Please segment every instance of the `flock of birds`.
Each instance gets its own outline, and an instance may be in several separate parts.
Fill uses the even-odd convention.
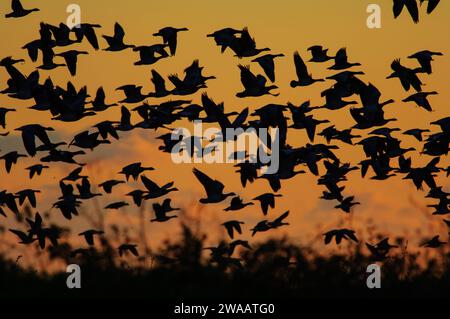
[[[119,139],[119,133],[139,129],[162,129],[168,132],[158,137],[163,143],[158,150],[170,153],[176,141],[172,141],[170,125],[179,120],[201,120],[208,123],[216,123],[222,128],[278,128],[280,132],[279,171],[274,174],[261,174],[262,162],[246,160],[236,166],[243,188],[259,179],[266,179],[272,191],[246,202],[235,192],[225,192],[225,185],[194,167],[193,174],[205,189],[206,197],[199,200],[203,204],[221,203],[231,197],[227,211],[239,211],[259,201],[264,217],[275,207],[282,181],[306,173],[305,168],[317,178],[318,185],[324,188],[321,199],[336,202],[335,208],[351,214],[353,206],[359,205],[354,196],[344,194],[348,173],[359,169],[363,178],[372,170],[371,179],[384,181],[396,175],[412,181],[418,189],[428,188],[427,198],[435,199],[437,203],[429,206],[434,209],[433,215],[449,215],[449,194],[434,180],[440,174],[450,175],[450,167],[439,167],[440,160],[448,155],[450,136],[450,116],[432,122],[430,128],[412,128],[401,133],[415,138],[422,147],[421,154],[431,157],[426,166],[416,166],[406,154],[416,149],[402,147],[400,137],[393,134],[401,129],[386,126],[397,119],[385,117],[385,107],[394,100],[383,101],[379,90],[371,83],[366,83],[359,78],[365,72],[353,70],[361,63],[350,62],[345,47],[334,54],[319,45],[309,47],[310,63],[330,63],[328,70],[335,73],[324,79],[314,79],[299,51],[292,54],[297,77],[290,82],[292,88],[310,86],[318,82],[332,82],[330,87],[321,93],[326,103],[320,106],[311,106],[308,101],[298,106],[291,104],[268,104],[250,113],[248,109],[226,113],[223,103],[215,103],[205,92],[201,96],[201,104],[192,104],[190,100],[172,100],[150,105],[145,99],[191,95],[207,87],[207,82],[216,77],[204,75],[204,68],[196,61],[186,68],[183,76],[173,75],[167,77],[173,88],[166,87],[166,79],[155,70],[151,70],[154,92],[144,94],[141,87],[130,83],[116,89],[124,93],[124,99],[116,103],[108,103],[106,93],[101,86],[90,100],[87,87],[77,88],[69,81],[66,88],[54,85],[50,77],[41,82],[38,69],[49,70],[66,66],[72,76],[76,75],[78,57],[90,53],[66,48],[87,40],[95,51],[101,48],[96,34],[101,25],[84,23],[71,30],[62,23],[58,26],[40,23],[39,38],[23,46],[32,62],[37,62],[40,55],[43,63],[31,74],[24,74],[15,66],[25,60],[6,57],[0,63],[9,76],[7,87],[0,92],[14,99],[36,101],[31,110],[50,113],[53,120],[72,123],[122,104],[139,104],[130,110],[122,105],[120,119],[103,121],[76,135],[69,143],[51,140],[49,133],[55,129],[37,124],[28,124],[14,129],[21,134],[26,154],[13,151],[0,156],[8,174],[21,158],[42,156],[36,164],[27,168],[30,179],[37,178],[55,162],[78,165],[70,174],[59,181],[61,195],[53,205],[68,221],[78,214],[78,209],[86,200],[112,193],[115,186],[126,183],[131,179],[142,182],[142,187],[125,194],[135,206],[141,206],[144,201],[165,198],[162,203],[153,202],[154,219],[150,222],[166,222],[177,217],[168,195],[178,190],[171,181],[160,186],[145,175],[155,169],[136,162],[126,166],[119,173],[123,178],[108,180],[98,185],[104,193],[92,193],[89,176],[83,175],[84,165],[77,160],[86,151]],[[243,91],[236,94],[240,98],[274,95],[276,75],[275,60],[285,55],[270,53],[270,48],[258,48],[248,29],[225,28],[209,34],[224,54],[229,49],[238,59],[251,58],[251,66],[239,64]],[[187,28],[165,27],[153,35],[162,39],[160,43],[147,46],[126,45],[124,29],[116,22],[113,35],[103,37],[107,44],[106,51],[121,51],[129,49],[140,54],[136,65],[151,65],[175,55],[180,32],[187,32]],[[413,103],[427,111],[433,111],[428,98],[437,92],[422,92],[422,77],[432,74],[432,60],[443,53],[425,50],[407,57],[418,62],[415,68],[405,67],[398,59],[391,64],[392,72],[387,78],[398,78],[405,91],[415,90],[413,94],[404,99],[404,103]],[[47,240],[56,246],[62,231],[54,226],[46,227],[40,214],[36,213],[34,218],[26,218],[29,230],[10,229],[22,243],[27,245],[37,242],[43,250]],[[229,243],[222,242],[218,247],[210,247],[212,260],[221,264],[237,263],[238,259],[231,257],[237,246],[252,249],[247,241],[235,239],[236,234],[242,234],[242,220],[231,220],[222,224],[233,241]],[[6,208],[15,214],[20,214],[19,207],[27,202],[35,209],[39,190],[25,189],[14,194],[4,189],[0,194],[0,214],[7,217]],[[317,120],[312,112],[317,109],[338,110],[348,107],[355,124],[350,128],[340,130],[328,120]],[[362,148],[366,157],[356,166],[341,162],[335,153],[340,142]],[[264,219],[251,228],[252,236],[288,225],[289,210],[274,219]],[[358,241],[354,230],[345,229],[332,229],[324,234],[325,245],[334,240],[338,245],[344,240]],[[374,245],[366,244],[375,259],[383,260],[394,246],[386,238]],[[297,148],[287,143],[288,133],[294,130],[304,130],[311,142]],[[39,9],[25,10],[18,0],[12,0],[12,12],[6,17],[21,17]],[[104,230],[89,229],[79,234],[92,247],[95,237],[104,235]],[[127,242],[118,247],[119,256],[128,253],[139,256],[137,245]],[[15,109],[1,107],[0,112],[0,127],[7,128],[6,116]],[[438,248],[446,243],[437,236],[422,244],[427,247]],[[126,200],[108,204],[104,210],[116,210],[131,204]],[[405,6],[411,11],[411,3],[417,1],[395,0],[396,9]],[[250,68],[258,64],[264,74],[256,74]],[[314,143],[316,135],[323,137],[327,144]],[[131,123],[131,112],[135,112],[141,121]],[[433,11],[438,1],[429,0],[429,11]],[[89,252],[82,248],[74,251],[74,255]],[[367,133],[367,138],[352,132],[355,130]],[[359,97],[360,103],[348,98]],[[318,128],[328,123],[327,128]],[[68,147],[77,147],[75,152]],[[443,220],[450,227],[450,221]]]

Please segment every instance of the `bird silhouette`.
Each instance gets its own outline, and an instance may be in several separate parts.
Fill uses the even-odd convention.
[[[106,96],[103,87],[99,87],[96,93],[95,99],[91,102],[93,107],[93,111],[98,112],[105,111],[111,107],[116,106],[117,106],[117,103],[108,104],[105,102]]]
[[[204,188],[206,192],[207,197],[200,199],[200,202],[204,204],[211,203],[217,203],[221,202],[227,198],[231,196],[235,196],[236,194],[232,192],[230,193],[223,193],[224,188],[224,184],[217,180],[214,180],[199,170],[194,167],[193,172],[196,177],[200,182]]]
[[[103,188],[105,192],[105,193],[109,194],[113,193],[112,192],[113,187],[120,184],[124,184],[125,183],[124,181],[114,180],[108,180],[98,185],[98,186]]]
[[[333,66],[332,66],[327,69],[334,70],[343,70],[351,68],[355,66],[361,66],[361,64],[359,63],[352,63],[348,62],[348,60],[346,48],[341,48],[336,54],[335,58],[334,59],[335,62]]]
[[[82,23],[74,27],[71,31],[75,33],[78,42],[82,42],[84,38],[86,38],[91,46],[96,50],[99,50],[99,45],[98,40],[95,29],[100,28],[102,26],[98,24]]]
[[[326,245],[328,245],[332,240],[334,238],[337,245],[341,243],[343,239],[347,240],[351,240],[355,242],[359,242],[355,234],[355,231],[348,229],[336,229],[325,233],[324,236],[324,240]]]
[[[448,243],[444,242],[443,242],[439,240],[440,235],[436,235],[436,236],[429,240],[425,240],[420,246],[420,247],[431,248],[439,248]]]
[[[308,73],[308,70],[306,65],[300,56],[299,52],[295,52],[294,55],[294,61],[296,70],[297,80],[293,80],[290,85],[294,88],[298,86],[308,86],[316,82],[322,82],[325,80],[321,79],[313,79],[312,75]]]
[[[231,239],[234,239],[234,231],[235,231],[240,234],[242,234],[241,224],[242,225],[246,223],[240,221],[234,220],[230,220],[232,221],[228,221],[222,224],[222,226],[224,226],[227,232]]]
[[[31,13],[34,12],[39,11],[41,10],[37,8],[29,9],[24,9],[20,1],[21,0],[12,0],[11,5],[12,12],[5,15],[6,18],[18,18],[26,16]]]
[[[50,167],[45,165],[39,164],[37,164],[26,168],[26,170],[29,170],[29,178],[32,179],[35,175],[39,176],[41,175],[43,170],[45,169],[49,169]]]
[[[151,65],[157,62],[162,59],[166,58],[169,56],[167,52],[165,50],[166,45],[158,44],[154,45],[148,46],[140,46],[133,48],[133,51],[138,52],[140,56],[140,60],[134,63],[136,65]]]
[[[427,50],[423,50],[425,51],[420,51],[408,57],[410,59],[416,59],[419,63],[421,67],[416,69],[415,68],[415,72],[425,73],[428,74],[432,74],[432,67],[431,62],[434,61],[433,57],[436,56],[442,56],[444,55],[440,52],[434,52]]]
[[[86,55],[89,53],[85,51],[70,50],[68,51],[57,54],[56,55],[56,56],[60,56],[64,58],[65,61],[71,75],[74,76],[76,75],[78,58],[79,55]]]
[[[7,173],[10,173],[13,165],[17,164],[19,158],[22,158],[27,157],[26,155],[22,154],[20,154],[16,151],[12,151],[0,157],[0,160],[4,160],[5,162],[5,168]]]
[[[390,76],[386,77],[389,79],[394,78],[399,78],[403,87],[408,92],[411,86],[418,92],[422,91],[422,83],[416,74],[417,72],[401,65],[400,59],[392,61],[391,67],[394,72]]]
[[[275,208],[275,198],[278,197],[282,197],[282,195],[281,194],[265,193],[254,198],[253,200],[258,200],[260,203],[262,211],[264,215],[267,215],[269,207],[273,209]]]
[[[416,93],[404,99],[403,102],[414,102],[418,106],[430,112],[434,111],[433,110],[427,98],[428,96],[432,95],[436,95],[439,93],[435,91],[432,92],[422,92]]]
[[[169,201],[164,201],[163,205],[156,203],[153,204],[153,209],[155,214],[155,218],[150,221],[153,222],[165,222],[170,220],[171,219],[179,217],[177,216],[167,216],[167,212],[168,213],[172,211],[177,210],[170,207],[170,199],[166,199]]]
[[[179,190],[175,187],[171,187],[175,184],[172,182],[168,183],[160,187],[156,183],[152,181],[148,178],[142,174],[141,179],[142,183],[143,183],[147,190],[147,192],[144,198],[147,199],[153,199],[164,196],[174,191],[178,191]]]
[[[256,58],[251,61],[253,62],[257,62],[261,67],[264,71],[267,76],[270,80],[271,82],[275,82],[275,66],[274,59],[278,57],[284,57],[284,54],[267,54]]]
[[[189,29],[187,28],[182,28],[167,27],[160,29],[158,32],[153,34],[155,36],[159,36],[163,38],[163,43],[168,45],[169,46],[171,55],[174,56],[176,52],[177,46],[177,41],[178,33],[184,31],[189,31]]]
[[[155,169],[152,167],[144,167],[143,168],[142,163],[139,162],[137,163],[130,164],[122,168],[122,170],[118,173],[125,175],[127,182],[131,176],[136,181],[141,174],[146,171],[152,171]]]
[[[97,230],[91,229],[92,230],[87,230],[77,235],[82,236],[84,237],[87,244],[91,246],[95,245],[94,244],[94,236],[99,235],[103,235],[104,233],[104,231]]]
[[[271,95],[276,96],[278,95],[270,93],[271,90],[279,88],[275,85],[266,86],[267,80],[264,76],[260,75],[256,75],[252,73],[249,66],[239,65],[240,72],[241,76],[241,82],[244,87],[244,91],[237,93],[236,96],[241,98],[248,97],[257,97],[268,94]]]
[[[23,205],[27,198],[30,204],[33,208],[36,208],[37,203],[36,198],[36,193],[41,193],[41,191],[39,190],[26,189],[18,192],[16,194],[19,200],[19,205]]]
[[[248,206],[254,205],[252,202],[244,203],[242,199],[238,196],[231,198],[230,206],[227,207],[223,210],[228,211],[235,211],[240,210]]]
[[[311,54],[312,58],[308,61],[311,62],[322,63],[334,59],[334,57],[328,56],[328,49],[324,49],[323,47],[319,45],[315,45],[308,48],[308,50]]]
[[[256,41],[251,36],[248,30],[248,28],[244,28],[241,33],[239,37],[234,37],[230,44],[230,48],[235,52],[235,56],[239,58],[256,56],[262,52],[269,51],[271,50],[268,48],[256,49]]]
[[[211,37],[215,39],[216,45],[217,45],[221,47],[221,51],[223,54],[226,50],[226,49],[231,47],[236,39],[236,35],[240,35],[244,32],[242,30],[238,30],[231,28],[225,28],[220,30],[219,30],[207,35],[207,37]]]
[[[114,51],[116,52],[125,50],[129,48],[133,48],[136,46],[127,44],[124,43],[125,32],[123,28],[120,24],[116,22],[114,28],[114,34],[113,36],[109,36],[103,35],[103,37],[107,42],[109,46],[107,46],[109,47],[103,50],[107,51]]]

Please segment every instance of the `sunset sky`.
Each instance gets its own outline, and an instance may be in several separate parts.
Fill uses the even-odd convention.
[[[153,90],[149,72],[154,69],[164,76],[181,72],[195,59],[199,59],[207,75],[214,75],[218,79],[209,81],[206,93],[217,102],[224,101],[227,112],[243,110],[246,106],[253,110],[268,103],[291,103],[298,105],[309,99],[314,106],[325,104],[319,93],[331,86],[330,80],[307,88],[291,88],[288,83],[296,77],[292,55],[297,49],[305,60],[309,58],[308,47],[318,44],[328,48],[332,54],[346,46],[350,62],[360,62],[365,73],[360,79],[372,83],[382,91],[382,101],[393,98],[397,102],[385,108],[387,117],[400,119],[395,125],[403,130],[414,128],[429,128],[430,122],[449,115],[449,99],[448,82],[450,71],[450,1],[441,1],[439,8],[430,17],[421,9],[421,23],[415,26],[406,11],[395,21],[393,17],[391,0],[378,0],[382,10],[382,29],[368,30],[366,7],[375,0],[313,1],[282,0],[214,1],[205,0],[187,1],[158,1],[136,0],[131,1],[77,0],[81,8],[82,22],[102,24],[97,33],[101,49],[107,47],[100,35],[112,35],[116,20],[125,28],[125,43],[144,45],[160,43],[160,39],[151,35],[164,26],[187,27],[189,32],[179,33],[177,55],[150,66],[133,66],[139,55],[131,50],[114,53],[93,50],[87,42],[73,47],[89,51],[89,55],[79,57],[77,77],[70,78],[66,68],[40,72],[42,82],[50,75],[55,84],[65,87],[69,79],[79,88],[86,84],[92,97],[99,86],[104,86],[108,103],[117,102],[123,95],[114,88],[126,84],[143,85],[145,94]],[[259,235],[255,239],[264,239],[268,236],[288,234],[293,240],[308,243],[323,231],[342,226],[365,230],[363,223],[372,220],[376,231],[395,237],[409,233],[411,242],[417,244],[419,239],[413,236],[417,228],[426,233],[431,224],[440,227],[440,218],[431,219],[420,208],[435,201],[424,200],[425,192],[417,191],[411,181],[404,181],[398,176],[382,182],[360,178],[360,171],[349,173],[344,195],[354,195],[361,204],[349,216],[333,208],[336,203],[318,200],[323,188],[316,185],[316,178],[309,173],[282,182],[281,197],[276,208],[268,213],[271,220],[287,210],[291,211],[288,221],[292,226],[277,231]],[[121,178],[117,174],[123,166],[138,161],[157,169],[145,175],[161,184],[171,181],[181,190],[171,196],[175,207],[191,208],[204,194],[202,187],[192,174],[193,165],[171,163],[170,155],[156,150],[161,143],[155,137],[167,131],[135,130],[130,133],[122,133],[120,141],[98,148],[79,160],[89,164],[85,169],[93,186],[111,178]],[[279,96],[239,99],[234,95],[242,89],[238,64],[250,64],[250,58],[238,60],[229,49],[224,55],[207,34],[225,27],[242,28],[247,26],[258,47],[270,47],[273,53],[285,53],[285,57],[276,60],[276,73]],[[4,19],[3,15],[10,10],[9,1],[0,1],[0,19],[1,57],[10,56],[27,59],[27,63],[16,65],[25,74],[32,72],[42,61],[33,64],[21,46],[39,37],[39,23],[43,21],[56,25],[67,20],[66,6],[74,1],[21,1],[26,8],[39,7],[41,11],[20,19]],[[116,120],[120,118],[120,106],[94,117],[69,124],[50,120],[50,113],[25,109],[34,104],[33,100],[19,101],[0,94],[0,106],[16,108],[19,112],[7,115],[8,137],[0,139],[0,154],[15,150],[24,151],[20,137],[14,129],[24,124],[37,123],[54,127],[58,131],[50,136],[53,141],[64,140],[69,143],[72,136],[105,119]],[[408,96],[397,79],[385,79],[391,72],[390,63],[400,57],[404,65],[413,68],[417,66],[417,61],[406,59],[409,55],[424,49],[443,52],[444,56],[435,58],[432,76],[422,76],[425,91],[438,91],[439,95],[429,98],[435,111],[431,113],[400,101]],[[76,167],[69,165],[54,165],[41,176],[30,181],[24,168],[37,163],[38,158],[21,160],[8,176],[0,162],[0,189],[15,192],[25,188],[40,189],[38,212],[46,212],[59,195],[58,181]],[[225,235],[219,223],[231,219],[246,221],[243,238],[250,238],[250,229],[263,217],[258,204],[235,213],[222,212],[228,202],[204,207],[200,212],[204,229],[212,240]],[[266,180],[259,180],[243,189],[231,164],[197,165],[210,176],[225,182],[225,190],[239,193],[246,201],[271,190]],[[337,111],[317,110],[314,118],[331,120],[341,131],[355,124],[347,109]],[[162,239],[173,235],[178,230],[176,221],[163,225],[147,224],[150,246],[157,247]],[[107,222],[138,223],[137,207],[131,206],[118,212],[105,212]],[[349,147],[337,142],[341,149],[337,153],[343,162],[359,163],[364,155],[360,146]],[[99,201],[101,207],[124,198],[123,194],[142,185],[131,183],[115,187],[113,195],[103,196]],[[330,63],[307,65],[315,78],[322,78],[334,74],[327,69]],[[298,147],[307,142],[306,133],[302,130],[289,132],[289,144]],[[394,134],[402,140],[403,148],[420,146],[412,137]],[[432,157],[413,152],[414,166],[426,164]],[[86,229],[86,221],[79,218],[69,224],[77,231]],[[7,72],[0,68],[0,89],[6,88]],[[180,98],[200,103],[201,91],[194,95]],[[50,214],[62,225],[68,225],[54,209]],[[449,180],[441,178],[438,183],[450,192]],[[148,220],[153,216],[149,201],[145,212]],[[172,97],[164,99],[149,99],[150,104],[177,98]],[[440,166],[449,166],[448,157],[442,157]],[[259,65],[252,63],[252,71],[262,73]],[[322,138],[316,137],[315,143],[326,143]],[[92,206],[86,201],[84,208]],[[66,48],[56,48],[57,53]],[[138,105],[127,105],[129,109]]]

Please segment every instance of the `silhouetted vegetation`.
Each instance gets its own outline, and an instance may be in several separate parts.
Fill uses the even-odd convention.
[[[366,285],[366,266],[374,262],[373,258],[363,253],[362,245],[353,245],[350,254],[340,255],[321,256],[309,249],[291,244],[287,239],[273,239],[239,251],[238,258],[233,258],[231,262],[217,261],[204,255],[204,236],[196,236],[188,227],[184,226],[181,240],[174,242],[166,242],[158,252],[145,257],[129,257],[118,260],[107,240],[103,240],[100,249],[91,249],[74,257],[70,255],[70,246],[65,244],[47,249],[54,263],[61,259],[64,263],[78,263],[82,270],[82,289],[68,289],[66,285],[67,273],[38,273],[1,257],[0,266],[1,297],[105,297],[109,296],[165,298],[203,298],[250,297],[254,298],[345,297],[397,297],[401,296],[414,297],[447,297],[450,286],[450,278],[448,270],[450,254],[441,252],[427,259],[427,263],[422,265],[418,254],[408,253],[406,249],[402,249],[402,253],[385,259],[382,263],[382,289],[369,290]],[[131,268],[128,262],[137,261],[138,265]]]

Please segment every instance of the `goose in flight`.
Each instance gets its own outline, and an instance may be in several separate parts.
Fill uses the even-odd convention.
[[[391,67],[394,72],[386,78],[388,79],[395,78],[399,78],[403,87],[408,92],[411,86],[418,92],[422,91],[422,82],[418,77],[415,71],[406,67],[402,66],[400,59],[397,59],[392,62]]]
[[[89,53],[85,51],[70,50],[62,53],[56,54],[56,56],[60,56],[64,58],[65,61],[71,75],[74,76],[76,75],[77,67],[78,55],[86,55]]]
[[[141,163],[140,162],[136,163],[130,164],[122,168],[122,170],[118,173],[126,176],[126,177],[127,182],[131,176],[135,181],[138,179],[139,175],[146,171],[151,171],[156,170],[152,167],[143,167]]]
[[[337,245],[341,243],[343,239],[348,240],[353,240],[354,242],[358,242],[358,240],[355,234],[355,231],[348,229],[335,229],[337,230],[332,230],[324,234],[324,240],[326,245],[328,245],[332,240],[334,238]]]
[[[439,93],[435,91],[431,92],[419,92],[412,95],[404,99],[403,102],[413,102],[418,106],[430,112],[434,111],[433,110],[427,98],[431,95],[436,95]]]
[[[12,12],[5,15],[6,18],[18,18],[26,16],[31,13],[34,12],[40,11],[41,10],[37,8],[29,9],[24,9],[20,1],[21,0],[12,0],[11,5]]]
[[[216,45],[217,45],[221,47],[221,52],[224,53],[227,48],[231,47],[236,38],[236,35],[241,34],[242,34],[243,30],[238,30],[231,28],[226,28],[219,30],[207,35],[207,37],[211,37],[215,39]]]
[[[153,209],[155,214],[155,218],[149,221],[154,222],[166,222],[170,220],[171,219],[177,218],[179,216],[171,215],[173,216],[169,216],[166,214],[170,211],[168,210],[167,210],[161,205],[157,203],[154,203],[153,205]]]
[[[91,229],[78,234],[79,236],[83,236],[84,237],[86,242],[89,246],[93,246],[94,244],[94,236],[99,236],[104,234],[104,231],[97,230]]]
[[[279,95],[270,93],[271,90],[279,88],[274,85],[266,86],[267,80],[263,75],[257,75],[253,74],[250,70],[250,66],[239,65],[241,81],[244,87],[244,91],[237,93],[236,96],[240,98],[251,97],[257,97],[268,94],[269,95],[275,96]]]
[[[97,185],[102,188],[107,194],[111,194],[112,192],[113,187],[120,184],[124,184],[125,183],[124,181],[114,180],[109,180]]]
[[[283,57],[286,55],[282,54],[267,54],[256,58],[251,61],[254,62],[258,62],[261,67],[264,71],[267,76],[270,80],[271,82],[275,82],[275,66],[274,59],[278,57]]]
[[[71,29],[73,30],[70,30],[75,33],[78,42],[82,42],[83,39],[86,38],[91,46],[96,50],[100,50],[99,49],[98,39],[95,30],[97,28],[101,28],[101,25],[95,24],[86,23],[82,23]]]
[[[142,94],[141,89],[142,91],[142,86],[138,86],[131,84],[129,85],[124,85],[117,88],[116,91],[123,91],[126,97],[124,100],[120,101],[120,103],[139,103],[141,102],[149,96],[147,95]]]
[[[222,226],[224,226],[228,234],[231,239],[234,239],[234,233],[235,231],[240,234],[242,234],[242,232],[241,225],[245,224],[244,222],[235,220],[230,220],[232,221],[228,221],[222,224]]]
[[[253,200],[258,200],[260,203],[262,211],[264,215],[267,215],[269,207],[273,209],[275,208],[275,198],[278,197],[282,197],[282,195],[281,194],[265,193],[254,198]]]
[[[28,154],[32,157],[36,155],[37,150],[36,149],[36,138],[38,138],[44,145],[49,146],[52,144],[47,134],[50,131],[54,131],[54,129],[50,127],[44,127],[38,124],[29,124],[20,127],[14,130],[21,132],[24,147]]]
[[[328,56],[328,49],[324,49],[323,47],[319,45],[315,45],[308,48],[308,51],[311,53],[312,57],[309,61],[310,62],[322,63],[334,59],[334,57]]]
[[[240,37],[235,37],[230,44],[230,48],[235,52],[235,56],[239,58],[256,56],[262,52],[270,51],[270,48],[257,49],[255,40],[251,36],[247,28],[244,28],[241,33]]]
[[[246,203],[243,202],[242,198],[241,198],[238,196],[231,198],[230,206],[229,206],[223,210],[226,211],[237,211],[242,209],[248,206],[250,206],[254,205],[252,202]]]
[[[153,92],[148,95],[151,97],[165,97],[171,94],[171,92],[166,89],[165,80],[156,70],[151,70],[152,77],[151,80],[155,88],[155,92]]]
[[[153,34],[153,36],[158,36],[162,37],[163,41],[163,43],[168,45],[170,50],[171,55],[174,56],[176,52],[177,46],[177,42],[178,32],[186,31],[190,31],[189,30],[188,28],[182,28],[167,27],[160,29],[158,32]]]
[[[393,7],[394,17],[397,18],[402,12],[405,6],[407,6],[406,7],[414,22],[414,23],[418,23],[419,21],[419,12],[418,7],[417,0],[393,0]]]
[[[146,46],[141,46],[133,48],[133,51],[138,52],[140,56],[140,60],[134,63],[134,65],[151,65],[159,61],[160,60],[169,56],[167,52],[165,50],[166,45],[160,44],[154,44],[156,45]]]
[[[361,64],[359,63],[352,63],[348,62],[347,51],[346,53],[346,48],[341,48],[337,53],[334,59],[335,63],[334,65],[328,68],[328,69],[333,70],[343,70],[351,68],[355,66],[361,66]]]
[[[125,32],[121,25],[120,24],[116,22],[114,28],[114,34],[113,36],[109,36],[103,35],[103,37],[107,42],[109,46],[107,46],[109,47],[103,50],[107,51],[121,51],[129,48],[133,48],[136,46],[132,45],[129,45],[124,43]]]
[[[307,67],[305,63],[298,52],[296,51],[294,54],[294,60],[297,78],[297,80],[293,80],[290,84],[292,88],[294,88],[300,86],[308,86],[316,82],[322,82],[325,80],[321,79],[313,79],[312,75],[310,74],[309,73]]]
[[[116,106],[117,106],[117,103],[108,104],[105,102],[106,96],[103,87],[99,87],[96,93],[95,99],[91,102],[93,107],[92,108],[93,111],[97,112],[101,112],[106,110],[111,107]],[[104,135],[100,132],[103,138]]]
[[[432,67],[431,62],[434,61],[433,57],[436,56],[443,56],[443,53],[439,52],[434,52],[427,50],[423,50],[425,51],[420,51],[408,57],[410,59],[416,59],[419,63],[421,67],[415,70],[415,72],[430,74],[432,74]]]
[[[24,158],[28,156],[21,154],[20,154],[16,151],[12,151],[0,157],[0,160],[4,160],[5,162],[5,168],[7,173],[10,173],[11,170],[13,165],[17,164],[19,158]]]
[[[214,180],[199,170],[194,167],[193,172],[196,177],[200,182],[204,188],[206,192],[207,197],[200,199],[200,203],[206,204],[209,203],[217,203],[221,202],[227,198],[231,196],[235,196],[236,194],[232,192],[230,193],[223,193],[224,187],[225,187],[219,180]]]
[[[49,166],[46,166],[41,164],[37,164],[26,168],[29,172],[29,178],[32,179],[35,175],[40,176],[41,176],[43,170],[45,169],[49,169]]]
[[[174,185],[174,182],[171,182],[164,185],[160,187],[156,183],[152,181],[148,178],[142,174],[141,179],[142,183],[143,183],[147,190],[146,195],[145,193],[144,199],[153,199],[164,196],[174,191],[178,191],[179,190],[175,187],[171,187]]]
[[[43,63],[42,65],[37,67],[38,69],[47,70],[52,70],[57,68],[66,66],[65,64],[55,63],[54,60],[55,54],[52,48],[50,47],[46,47],[42,49],[42,59]]]
[[[430,248],[438,248],[442,247],[442,246],[447,244],[448,243],[439,240],[440,235],[436,235],[438,236],[435,236],[431,239],[427,241],[421,242],[423,243],[419,246],[421,247]]]
[[[33,208],[36,208],[37,202],[36,197],[36,193],[40,193],[42,192],[38,190],[27,189],[17,192],[16,195],[19,200],[19,205],[22,206],[25,201],[27,198],[30,204]]]
[[[377,261],[382,261],[386,259],[387,255],[390,251],[390,250],[394,248],[398,248],[398,246],[389,244],[389,238],[386,238],[377,243],[377,244],[373,245],[366,243],[366,247],[368,248],[371,253],[373,258]]]

